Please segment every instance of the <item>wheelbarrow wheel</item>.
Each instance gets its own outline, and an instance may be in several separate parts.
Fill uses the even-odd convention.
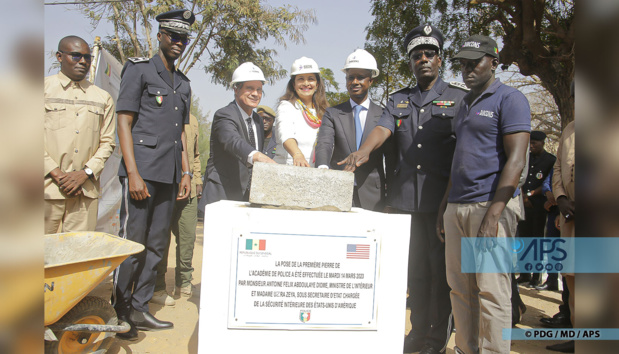
[[[111,332],[99,333],[73,332],[71,331],[54,331],[58,341],[45,341],[45,353],[61,354],[72,353],[105,353],[114,341],[115,333]],[[117,315],[114,309],[110,303],[101,298],[93,296],[87,296],[57,322],[60,323],[77,324],[118,325]]]

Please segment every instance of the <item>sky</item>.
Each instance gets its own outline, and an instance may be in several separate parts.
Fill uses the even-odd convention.
[[[277,8],[287,3],[304,10],[314,8],[317,21],[304,33],[306,44],[290,45],[286,48],[275,46],[279,54],[275,58],[288,72],[294,60],[302,56],[313,58],[319,66],[331,69],[340,86],[340,91],[345,90],[345,75],[340,71],[348,55],[358,48],[364,47],[366,33],[365,29],[373,20],[370,10],[370,0],[318,0],[312,1],[286,0],[267,0],[262,2]],[[112,25],[103,21],[94,29],[90,23],[77,9],[76,5],[46,5],[44,29],[45,75],[55,74],[57,70],[47,71],[55,60],[49,56],[50,51],[55,50],[60,39],[67,35],[78,35],[92,45],[96,36],[103,37],[114,34]],[[188,74],[194,95],[198,97],[202,110],[210,119],[216,110],[225,106],[233,100],[233,92],[220,85],[215,85],[202,69],[194,68]],[[265,93],[261,103],[275,108],[278,98],[284,93],[288,77],[264,88]],[[45,0],[48,2],[63,1],[65,0]],[[264,42],[261,46],[268,46]]]

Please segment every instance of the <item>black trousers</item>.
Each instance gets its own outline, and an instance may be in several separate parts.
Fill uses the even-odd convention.
[[[544,237],[544,233],[546,226],[546,222],[547,212],[543,206],[546,199],[542,196],[535,196],[528,199],[532,203],[532,207],[525,207],[525,220],[520,221],[518,224],[518,233],[520,237],[535,237],[539,238]],[[534,279],[539,280],[541,275],[540,273],[534,273]]]
[[[451,312],[450,289],[446,277],[445,252],[445,245],[439,241],[436,235],[436,225],[437,213],[411,213],[411,228],[409,252],[408,281],[411,315],[410,319],[412,327],[410,334],[413,338],[425,339],[425,343],[430,345],[440,351],[447,343],[451,335]]]
[[[122,197],[120,213],[120,229],[119,236],[136,242],[145,246],[145,250],[141,253],[129,256],[115,271],[114,278],[113,304],[119,316],[124,315],[129,315],[131,307],[138,311],[145,312],[149,311],[148,304],[153,295],[156,279],[156,268],[162,258],[169,239],[169,229],[178,188],[178,184],[168,184],[145,180],[150,196],[144,200],[138,201],[131,198],[129,193],[128,178],[121,177],[120,181],[122,185]]]

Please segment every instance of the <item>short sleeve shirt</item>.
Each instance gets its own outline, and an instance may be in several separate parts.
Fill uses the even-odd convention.
[[[455,124],[456,138],[456,145],[451,172],[452,186],[448,199],[449,203],[470,203],[490,201],[494,196],[501,173],[507,160],[502,136],[519,132],[530,132],[531,118],[529,102],[524,95],[516,89],[502,83],[497,79],[477,99],[468,105],[467,95],[457,115]]]

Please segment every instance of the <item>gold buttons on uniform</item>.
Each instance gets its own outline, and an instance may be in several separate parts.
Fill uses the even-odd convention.
[[[143,141],[141,138],[139,142],[142,143]]]
[[[419,130],[423,129],[423,126],[418,126],[418,129],[421,129]]]
[[[417,147],[420,148],[422,147],[422,144],[418,144]]]
[[[417,168],[418,170],[421,169],[421,165],[417,165]]]
[[[424,113],[425,111],[426,110],[422,109],[421,108],[420,113]]]
[[[175,107],[175,110],[178,110],[178,107]]]

